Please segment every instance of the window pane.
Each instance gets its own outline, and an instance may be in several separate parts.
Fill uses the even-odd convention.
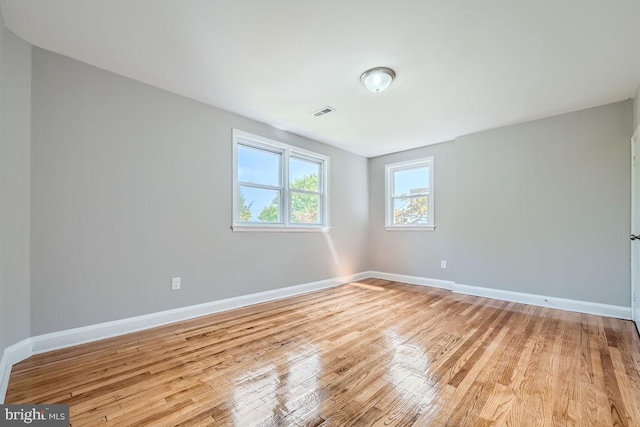
[[[294,158],[290,158],[290,168],[289,172],[290,186],[291,189],[303,190],[316,192],[320,192],[319,180],[321,164],[315,162]]]
[[[280,186],[280,164],[281,154],[242,145],[238,145],[238,181],[243,182],[252,183],[265,185]]]
[[[428,167],[421,167],[397,171],[393,173],[394,183],[394,196],[408,195],[422,193],[426,192],[429,187],[429,174]]]
[[[393,223],[401,225],[406,224],[429,225],[429,196],[427,196],[393,199]]]
[[[292,223],[311,224],[317,224],[321,223],[319,211],[320,201],[320,196],[311,194],[291,192],[291,213],[290,220]]]
[[[277,223],[282,222],[280,218],[280,191],[257,188],[251,187],[241,186],[238,203],[239,209],[239,216],[238,220],[241,222],[254,222]]]

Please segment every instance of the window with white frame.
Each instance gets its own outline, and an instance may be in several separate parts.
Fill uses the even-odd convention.
[[[233,231],[322,231],[329,227],[328,209],[328,180],[329,158],[325,156],[262,137],[233,129],[234,176],[233,181]]]
[[[427,157],[410,161],[391,164],[385,166],[386,183],[386,230],[434,230],[434,157]]]

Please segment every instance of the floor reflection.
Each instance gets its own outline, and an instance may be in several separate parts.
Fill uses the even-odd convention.
[[[312,346],[298,351],[287,351],[282,361],[263,365],[257,359],[254,364],[254,368],[236,379],[234,390],[233,414],[234,424],[239,426],[248,425],[294,425],[295,419],[300,421],[315,417],[318,406],[318,378],[323,370],[322,360],[316,347]]]
[[[396,389],[400,395],[406,398],[410,398],[416,396],[423,398],[429,394],[432,399],[436,397],[436,389],[430,381],[427,375],[431,365],[429,356],[421,346],[405,344],[409,340],[401,336],[394,330],[385,331],[388,338],[390,347],[393,355],[391,364],[386,375],[388,381],[396,385]]]

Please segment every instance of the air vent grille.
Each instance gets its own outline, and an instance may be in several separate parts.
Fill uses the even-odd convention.
[[[335,111],[335,109],[329,106],[328,106],[311,113],[311,115],[315,117],[319,117]]]

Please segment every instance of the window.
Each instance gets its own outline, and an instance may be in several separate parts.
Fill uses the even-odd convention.
[[[233,231],[322,231],[328,229],[328,175],[329,161],[328,157],[234,129],[233,136],[234,169],[233,188]]]
[[[386,230],[434,230],[434,194],[433,190],[434,180],[434,161],[433,156],[406,162],[390,164],[385,166],[386,178]]]

